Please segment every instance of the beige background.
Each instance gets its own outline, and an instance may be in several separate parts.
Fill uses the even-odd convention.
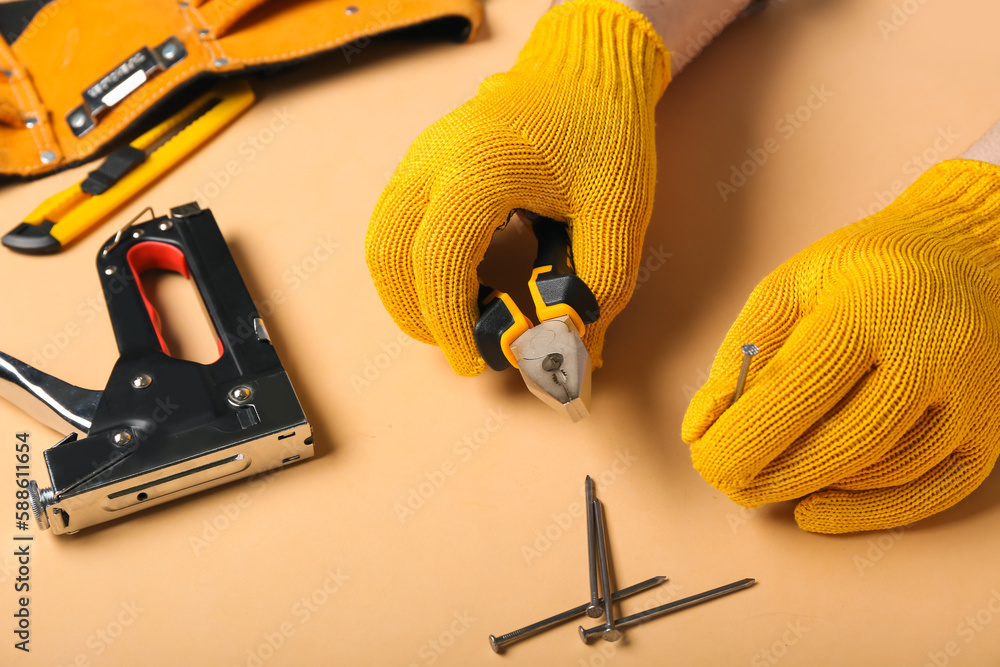
[[[0,405],[0,506],[7,517],[0,538],[0,663],[40,665],[491,665],[879,665],[996,665],[1000,650],[1000,584],[1000,485],[995,476],[958,507],[900,532],[822,538],[797,529],[788,504],[745,513],[697,476],[678,433],[687,399],[707,372],[719,341],[756,281],[815,238],[857,218],[916,177],[919,163],[958,155],[1000,116],[998,3],[977,0],[789,0],[731,28],[672,84],[658,108],[660,181],[646,252],[671,253],[660,269],[650,272],[607,338],[606,367],[594,375],[593,417],[576,426],[565,423],[525,391],[515,372],[468,379],[454,376],[437,349],[420,344],[397,346],[401,335],[381,306],[364,265],[363,238],[370,211],[398,161],[417,132],[469,97],[482,77],[509,67],[548,0],[489,0],[487,28],[474,44],[373,45],[348,66],[339,53],[259,86],[260,102],[213,143],[60,257],[36,258],[0,252],[0,349],[26,360],[49,352],[44,369],[77,384],[101,388],[117,354],[93,266],[99,244],[147,203],[160,212],[198,197],[213,209],[257,301],[275,300],[267,325],[315,428],[318,457],[253,483],[236,483],[67,538],[41,533],[33,543],[31,655],[13,650],[13,500],[14,433],[30,431],[35,473],[57,436],[6,404]],[[752,575],[760,581],[753,589],[628,631],[626,643],[583,646],[570,624],[492,655],[487,639],[586,600],[585,522],[569,514],[587,473],[597,477],[607,513],[616,580],[623,586],[662,573],[673,583],[621,605],[623,614]],[[43,198],[83,177],[80,170],[0,189],[4,232]],[[780,147],[726,202],[715,184],[772,137]],[[790,136],[781,119],[808,102],[813,86],[829,95]],[[209,185],[231,160],[240,172],[223,188]],[[327,261],[306,261],[326,243],[338,246]],[[507,235],[505,246],[525,245],[526,238]],[[296,282],[294,267],[313,269]],[[895,14],[898,30],[882,34]]]

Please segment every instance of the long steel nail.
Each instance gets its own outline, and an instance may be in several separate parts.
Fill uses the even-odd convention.
[[[627,628],[652,619],[714,599],[752,586],[756,580],[752,578],[748,578],[730,584],[663,605],[616,620],[617,628]],[[581,640],[585,643],[606,631],[604,626],[597,626],[589,629],[579,626],[579,633]]]
[[[505,646],[535,634],[541,631],[567,621],[584,614],[588,607],[589,603],[585,603],[571,609],[520,629],[497,637],[493,635],[489,637],[491,648],[497,653],[501,653]],[[612,596],[613,600],[617,601],[652,588],[667,580],[666,576],[657,576],[616,592]],[[598,603],[603,603],[603,599],[599,599]]]
[[[759,352],[759,348],[753,343],[747,343],[740,348],[744,355],[737,382],[736,388],[732,399],[730,405],[733,405],[742,395],[751,360],[751,358]]]
[[[609,567],[609,560],[602,502],[595,498],[593,502],[598,545],[599,560],[604,598],[605,625],[603,632],[603,636],[606,641],[613,642],[621,640],[621,632],[615,628],[613,614],[613,593],[609,593],[611,589]]]
[[[600,618],[603,613],[599,600],[596,545],[595,536],[595,517],[593,503],[594,497],[594,484],[592,478],[588,475],[585,482],[585,490],[587,511],[588,533],[588,557],[591,601],[586,610],[587,617]]]

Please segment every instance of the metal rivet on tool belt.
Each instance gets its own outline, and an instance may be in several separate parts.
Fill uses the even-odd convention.
[[[177,54],[178,50],[176,44],[173,43],[169,43],[164,46],[160,52],[160,54],[164,59],[168,60],[172,60]]]
[[[214,59],[213,64],[218,67],[224,66],[228,64],[229,60],[225,58],[218,58]]]
[[[149,386],[152,382],[151,376],[145,373],[140,373],[133,377],[131,381],[131,386],[136,389],[143,389]]]
[[[128,445],[131,441],[133,437],[130,431],[123,429],[116,431],[112,434],[112,442],[117,447],[122,447]]]
[[[348,15],[352,15],[356,14],[359,10],[358,7],[351,5],[353,6],[349,6],[345,9],[345,13]]]
[[[9,78],[13,76],[13,70],[4,69],[2,70],[1,70],[4,76]]]
[[[231,390],[229,394],[230,400],[237,403],[245,403],[252,395],[252,390],[246,386],[238,386]]]
[[[47,164],[53,162],[56,158],[56,154],[52,151],[43,151],[40,155],[40,159],[43,164]]]
[[[87,116],[85,112],[81,110],[79,110],[72,113],[69,118],[69,123],[72,128],[78,129],[83,127],[87,121]]]
[[[26,128],[31,128],[35,127],[38,123],[38,119],[34,117],[29,117],[24,119],[24,123]]]
[[[210,34],[210,31],[207,29],[200,29],[198,32],[199,36],[206,36]]]

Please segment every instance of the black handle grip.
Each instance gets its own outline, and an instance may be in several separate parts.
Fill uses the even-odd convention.
[[[516,338],[529,329],[531,325],[507,294],[485,285],[480,285],[477,301],[479,306],[480,316],[474,328],[474,338],[477,348],[489,367],[495,370],[504,370],[512,365],[516,367],[516,362],[510,350],[510,345]]]
[[[162,217],[129,227],[116,244],[112,238],[98,256],[97,265],[118,347],[123,359],[169,352],[164,347],[155,321],[155,312],[145,298],[138,278],[146,268],[167,268],[190,276],[199,291],[219,339],[221,356],[218,361],[208,365],[211,373],[221,379],[280,365],[276,355],[269,345],[241,345],[246,341],[256,341],[255,322],[259,315],[211,211],[202,211],[195,206],[175,208],[171,217]]]
[[[528,216],[532,221],[532,229],[539,244],[532,277],[529,286],[539,319],[544,320],[565,314],[576,315],[579,320],[578,326],[594,323],[600,317],[600,308],[594,295],[584,281],[577,276],[573,263],[568,224],[540,216]]]

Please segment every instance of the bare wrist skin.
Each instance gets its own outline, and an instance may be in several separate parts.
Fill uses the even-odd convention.
[[[974,144],[960,157],[977,160],[993,164],[1000,165],[1000,121],[993,126]]]
[[[751,0],[619,0],[623,4],[643,14],[650,22],[671,54],[671,75],[675,76],[692,60],[730,23],[749,5]],[[553,5],[562,4],[563,0],[554,0]]]

